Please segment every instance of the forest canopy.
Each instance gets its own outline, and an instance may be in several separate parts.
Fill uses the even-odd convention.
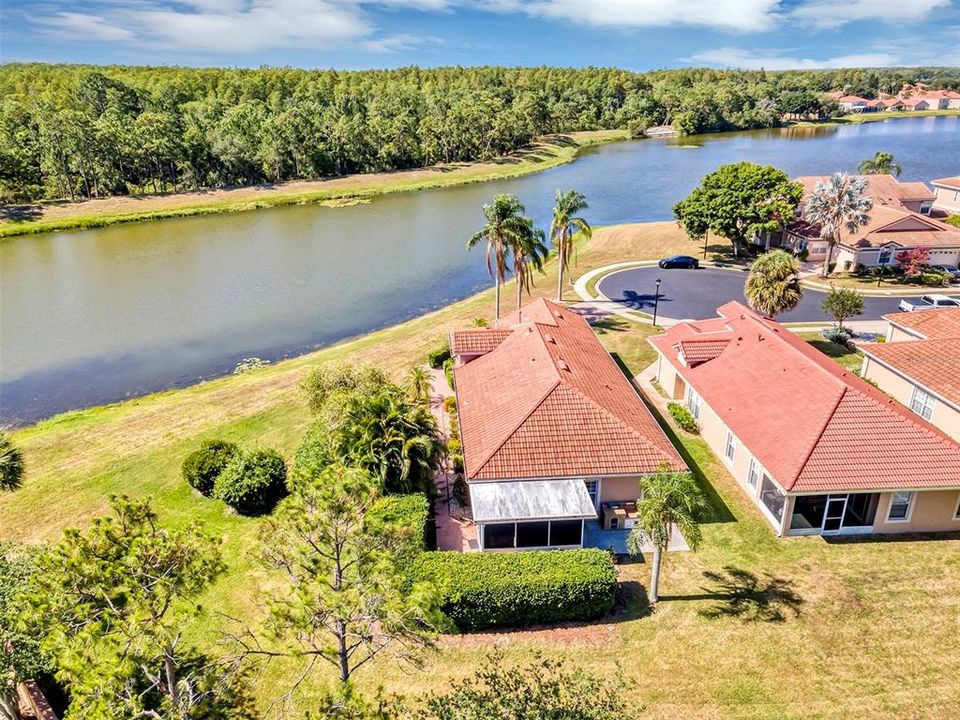
[[[649,126],[669,124],[685,134],[778,126],[785,115],[825,116],[837,110],[821,93],[835,89],[871,97],[920,80],[935,89],[960,87],[960,68],[895,68],[781,72],[684,69],[638,73],[615,69],[506,68],[496,67],[347,71],[268,68],[252,70],[25,64],[0,65],[0,203],[183,190],[271,182],[420,167],[437,163],[488,159],[517,149],[546,134],[625,127],[638,136]]]

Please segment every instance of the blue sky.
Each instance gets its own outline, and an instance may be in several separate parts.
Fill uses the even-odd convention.
[[[493,64],[510,65],[615,66],[637,70],[685,66],[741,67],[769,69],[932,64],[960,66],[960,0],[84,0],[3,0],[0,56],[5,61],[30,61],[258,67],[262,65],[351,68]]]

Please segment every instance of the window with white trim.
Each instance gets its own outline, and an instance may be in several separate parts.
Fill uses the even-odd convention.
[[[688,392],[686,406],[695,419],[699,420],[701,405],[701,399],[700,397],[693,388],[688,386]]]
[[[958,494],[958,500],[957,505],[955,510],[954,519],[959,520],[960,520],[960,494]]]
[[[751,457],[748,474],[748,483],[751,487],[756,488],[758,483],[761,472],[761,467],[754,458]]]
[[[598,482],[595,480],[584,480],[585,484],[588,494],[590,497],[592,504],[596,507],[597,503],[598,487]]]
[[[933,396],[918,387],[914,386],[910,400],[910,409],[925,419],[930,420],[932,416],[936,400]]]
[[[732,464],[734,460],[736,452],[737,442],[731,431],[727,431],[724,456],[728,463]]]
[[[905,521],[909,519],[911,508],[915,493],[908,491],[899,491],[892,493],[888,513],[888,521]]]

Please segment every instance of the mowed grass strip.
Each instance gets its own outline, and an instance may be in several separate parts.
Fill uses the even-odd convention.
[[[420,671],[384,659],[360,674],[361,689],[411,694],[442,692],[473,673],[493,645],[505,648],[507,661],[529,660],[538,652],[605,675],[621,670],[646,718],[870,718],[874,720],[952,717],[960,698],[956,637],[960,596],[960,539],[952,537],[846,542],[809,538],[779,539],[701,438],[678,431],[669,418],[663,419],[712,501],[701,552],[668,555],[660,588],[667,599],[650,612],[643,589],[649,580],[649,563],[621,565],[626,605],[610,619],[593,624],[447,637]],[[261,594],[277,582],[257,564],[257,521],[232,515],[221,503],[196,496],[179,478],[180,461],[205,438],[222,437],[247,445],[275,446],[289,459],[311,419],[296,386],[308,367],[329,360],[378,363],[399,377],[452,329],[492,315],[492,293],[485,292],[425,317],[258,371],[105,407],[67,414],[16,433],[29,467],[22,490],[0,495],[0,538],[53,542],[64,527],[83,525],[105,511],[108,492],[151,495],[164,522],[179,524],[198,517],[223,538],[230,571],[203,597],[204,617],[188,631],[192,640],[213,644],[226,623],[220,612],[255,626],[261,613]],[[630,233],[599,230],[590,244],[582,247],[575,276],[608,263],[691,251],[691,244],[672,222],[638,226]],[[659,330],[613,317],[598,327],[598,337],[632,374],[655,359],[645,337]],[[296,667],[290,662],[274,664],[257,677],[257,691],[264,708],[281,693]],[[297,709],[307,710],[333,673],[312,678],[298,699]],[[555,296],[556,265],[551,261],[534,295]],[[504,307],[509,310],[513,294],[507,289]]]

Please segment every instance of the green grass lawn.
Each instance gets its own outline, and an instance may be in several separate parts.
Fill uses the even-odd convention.
[[[660,589],[665,598],[652,612],[644,599],[650,565],[638,562],[621,566],[625,602],[614,617],[591,625],[445,637],[420,671],[385,659],[359,673],[361,689],[413,694],[446,690],[473,672],[493,645],[503,647],[508,661],[528,659],[541,652],[605,675],[621,669],[645,718],[870,718],[874,720],[954,716],[960,699],[960,679],[956,638],[960,600],[960,539],[888,538],[878,541],[826,541],[818,537],[779,539],[700,438],[679,431],[665,420],[711,502],[700,552],[668,555]],[[82,525],[105,510],[108,492],[152,497],[163,521],[177,525],[199,517],[223,539],[229,570],[201,600],[206,613],[189,631],[190,638],[212,646],[225,623],[222,612],[256,625],[263,593],[273,580],[257,565],[257,520],[233,516],[222,503],[197,496],[179,478],[179,462],[204,438],[222,437],[247,445],[275,446],[289,458],[311,419],[296,386],[306,369],[332,359],[373,362],[399,375],[456,327],[469,326],[474,317],[491,315],[491,293],[486,292],[416,320],[255,372],[109,406],[66,414],[15,434],[27,460],[27,481],[20,491],[0,495],[0,538],[39,542],[57,540],[64,527]],[[659,223],[625,235],[602,231],[582,250],[575,274],[615,261],[683,251],[687,241],[673,223]],[[655,358],[645,338],[659,330],[614,316],[597,326],[598,336],[623,367],[636,374]],[[264,706],[279,695],[295,668],[279,662],[257,677],[256,691]],[[332,675],[322,671],[308,681],[297,707],[304,711]],[[552,297],[557,288],[552,262],[535,293]],[[846,350],[832,352],[841,362],[854,362]]]

